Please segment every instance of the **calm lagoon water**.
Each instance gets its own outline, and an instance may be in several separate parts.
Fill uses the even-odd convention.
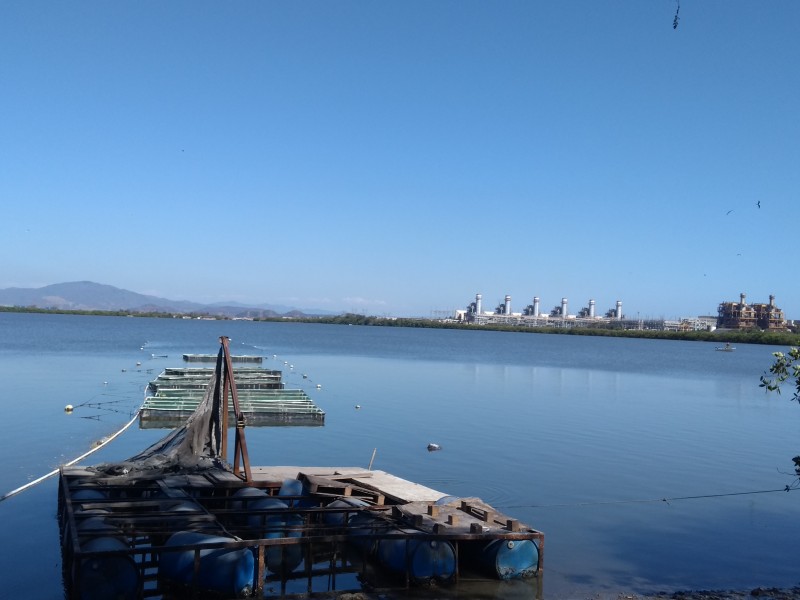
[[[766,396],[757,383],[777,347],[741,345],[734,353],[720,353],[707,343],[468,331],[51,315],[0,314],[3,425],[0,494],[11,490],[76,457],[127,422],[140,403],[146,383],[167,366],[180,366],[182,353],[217,353],[219,335],[230,336],[234,352],[267,356],[264,367],[283,369],[288,387],[302,387],[328,414],[323,428],[247,428],[248,443],[252,464],[366,466],[377,447],[374,466],[456,496],[477,496],[546,533],[544,598],[583,598],[596,594],[797,585],[800,581],[796,558],[800,550],[800,493],[742,493],[781,489],[793,482],[791,458],[800,452],[800,407],[784,396]],[[62,598],[56,510],[57,482],[55,478],[1,503],[0,598]],[[127,458],[163,436],[167,431],[132,429],[85,461],[86,465]],[[494,597],[534,597],[531,584],[500,585],[484,593]],[[441,444],[442,452],[428,453],[428,442]],[[71,416],[63,412],[67,403],[77,407]]]

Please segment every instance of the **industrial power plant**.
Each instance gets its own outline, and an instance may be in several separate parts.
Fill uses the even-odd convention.
[[[484,324],[495,323],[499,324],[556,327],[568,327],[602,323],[614,321],[620,323],[625,320],[622,310],[622,302],[618,300],[615,305],[601,316],[596,315],[596,303],[594,299],[590,299],[587,306],[583,307],[577,314],[570,314],[568,307],[568,298],[562,298],[560,303],[548,312],[542,312],[540,299],[537,295],[521,312],[513,312],[511,305],[511,296],[507,294],[503,300],[494,310],[484,311],[481,294],[476,294],[475,301],[469,304],[465,310],[456,310],[455,319],[464,323]]]
[[[701,316],[676,320],[628,318],[623,314],[622,301],[617,300],[615,304],[601,315],[596,314],[596,301],[590,298],[587,304],[574,314],[570,314],[568,301],[565,297],[549,311],[543,311],[541,300],[537,295],[521,312],[512,312],[511,295],[505,295],[504,300],[491,310],[484,310],[482,296],[480,292],[465,309],[456,310],[453,319],[458,322],[479,325],[497,324],[518,326],[555,328],[594,327],[620,329],[688,331],[724,329],[744,330],[755,329],[770,331],[786,331],[788,326],[783,311],[775,305],[775,297],[770,294],[768,303],[747,304],[745,294],[741,294],[739,302],[720,302],[716,316]]]

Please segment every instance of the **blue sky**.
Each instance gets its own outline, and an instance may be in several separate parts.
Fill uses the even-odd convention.
[[[423,315],[464,307],[480,292],[488,308],[510,294],[515,312],[539,295],[544,311],[569,298],[571,313],[595,298],[600,313],[621,299],[626,314],[667,318],[715,313],[718,303],[746,293],[751,301],[765,301],[771,293],[789,317],[800,318],[800,284],[796,279],[800,149],[800,1],[682,0],[678,29],[672,29],[676,0],[321,2],[49,2],[0,0],[0,236],[0,288],[88,280],[173,299],[279,304],[382,315]]]

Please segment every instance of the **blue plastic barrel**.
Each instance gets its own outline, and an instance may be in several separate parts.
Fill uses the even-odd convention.
[[[377,553],[379,562],[388,569],[400,573],[407,573],[415,581],[447,580],[454,576],[456,564],[454,546],[446,540],[421,540],[412,532],[400,530],[391,530],[390,534],[405,534],[403,538],[381,539],[378,544]]]
[[[104,514],[91,512],[91,517],[79,520],[76,519],[76,528],[81,539],[86,540],[92,537],[116,537],[127,547],[122,531],[116,525],[110,525],[106,519]],[[79,513],[83,515],[88,513]]]
[[[303,482],[295,478],[287,478],[282,481],[282,484],[277,495],[283,495],[296,496],[303,495],[304,492],[303,487]]]
[[[532,540],[511,540],[499,539],[490,542],[484,546],[474,555],[480,566],[490,574],[501,579],[510,579],[534,575],[538,567],[538,548]]]
[[[177,529],[191,529],[198,520],[196,517],[201,517],[200,524],[204,524],[203,518],[206,514],[201,506],[192,501],[187,500],[183,500],[167,506],[166,511],[173,513],[180,513],[169,516],[169,529],[173,531]]]
[[[274,573],[284,573],[292,571],[298,567],[302,561],[303,555],[303,547],[299,544],[269,546],[266,549],[266,565],[268,570]],[[287,537],[294,538],[302,536],[303,517],[295,513],[283,513],[272,516],[267,519],[267,539],[273,539]]]
[[[330,512],[325,511],[322,515],[323,523],[329,526],[336,527],[343,527],[345,524],[345,514],[347,514],[348,522],[352,521],[353,517],[358,513],[354,512],[346,512],[347,509],[351,508],[368,506],[367,502],[357,498],[341,498],[329,503],[326,508],[331,509]]]
[[[132,558],[127,555],[106,556],[98,555],[82,559],[79,571],[79,582],[80,596],[82,600],[103,600],[111,598],[123,600],[138,598],[139,576],[137,566]],[[117,537],[98,537],[88,541],[80,547],[83,552],[96,552],[128,550],[128,545]],[[89,529],[98,524],[89,524]]]
[[[262,499],[269,497],[267,493],[262,489],[250,487],[244,487],[235,492],[232,497],[233,499],[230,506],[234,511],[239,511],[246,512],[250,507],[251,501]]]
[[[377,545],[377,539],[376,534],[386,530],[386,522],[379,519],[369,511],[353,513],[349,519],[347,532],[349,541],[365,553],[372,554],[376,551]]]
[[[251,537],[261,539],[271,539],[287,537],[301,537],[303,520],[300,515],[288,512],[288,506],[285,501],[269,495],[263,490],[247,487],[236,492],[233,507],[242,513],[240,519]],[[293,544],[286,546],[267,546],[266,551],[266,566],[269,571],[276,573],[294,570],[302,560],[302,549],[300,545]]]
[[[194,560],[195,554],[194,550],[178,551],[162,551],[159,560],[159,576],[170,581],[187,585],[196,585],[201,589],[234,596],[248,596],[252,590],[255,572],[253,552],[249,549],[208,548],[200,550],[200,562],[196,580],[194,573]],[[232,538],[216,536],[187,531],[174,534],[167,540],[165,546],[199,545],[220,542],[233,542]]]
[[[300,496],[304,494],[303,484],[300,480],[293,478],[288,478],[283,480],[282,484],[278,492],[278,496]]]

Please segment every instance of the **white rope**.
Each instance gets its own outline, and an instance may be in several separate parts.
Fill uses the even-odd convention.
[[[93,448],[74,459],[64,464],[63,466],[71,466],[87,457],[112,441],[132,425],[138,417],[141,407],[136,412],[130,421],[119,430],[112,435],[97,443]],[[60,469],[60,467],[26,484],[7,493],[0,498],[1,502],[17,494],[42,482],[58,473]]]

